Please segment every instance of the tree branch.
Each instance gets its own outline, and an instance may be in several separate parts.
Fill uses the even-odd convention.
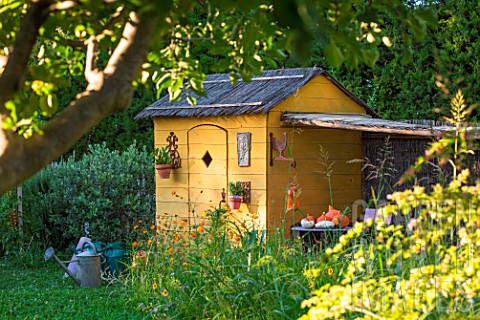
[[[88,83],[87,90],[97,90],[102,87],[103,81],[103,73],[97,68],[98,50],[98,42],[95,36],[91,36],[86,42],[87,48],[86,54],[85,71],[85,77]]]
[[[111,28],[124,17],[125,13],[125,8],[120,6],[120,7],[117,8],[117,10],[107,22],[107,23],[100,28],[96,28],[95,32],[97,35],[102,33],[106,30],[110,29]]]
[[[8,61],[8,56],[6,55],[0,55],[0,76],[2,75]]]
[[[153,18],[140,18],[137,14],[131,13],[129,22],[125,26],[121,39],[110,59],[104,72],[104,80],[101,87],[92,91],[86,91],[78,95],[74,101],[47,124],[42,135],[36,135],[26,141],[9,131],[0,131],[0,188],[0,195],[17,185],[56,159],[65,152],[92,127],[111,112],[125,109],[128,106],[133,93],[132,82],[136,77],[148,52],[157,20]]]
[[[74,7],[79,4],[75,1],[70,1],[68,0],[66,1],[50,5],[48,9],[52,12],[57,11],[62,11],[74,8]]]
[[[178,40],[183,42],[187,42],[202,41],[200,42],[208,41],[212,41],[215,39],[212,37],[195,37],[191,38],[187,37],[177,37],[173,36],[175,37],[171,37],[171,39]]]
[[[31,5],[23,18],[14,43],[9,54],[5,69],[0,79],[0,113],[5,114],[7,111],[4,105],[6,101],[10,100],[13,96],[23,85],[23,77],[33,48],[36,42],[39,28],[44,23],[50,12],[49,10],[52,0],[33,0]]]

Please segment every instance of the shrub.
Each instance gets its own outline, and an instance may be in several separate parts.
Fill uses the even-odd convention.
[[[130,233],[133,223],[139,219],[154,221],[154,167],[149,153],[144,149],[138,151],[135,145],[130,146],[125,152],[111,151],[103,144],[90,146],[90,151],[77,161],[72,157],[47,167],[23,185],[23,203],[25,215],[39,217],[38,230],[40,237],[45,244],[52,245],[58,248],[64,248],[70,244],[76,243],[81,236],[87,235],[96,241],[110,242],[124,240]]]

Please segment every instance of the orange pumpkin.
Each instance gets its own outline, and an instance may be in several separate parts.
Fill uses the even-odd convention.
[[[349,222],[349,218],[346,216],[344,216],[341,214],[337,215],[332,219],[332,222],[336,225],[334,226],[339,226],[341,223],[341,228],[344,228],[348,226],[350,221]]]
[[[332,221],[334,217],[338,215],[338,213],[334,212],[330,212],[330,211],[325,214],[328,220],[328,221]]]
[[[329,205],[329,212],[336,212],[334,213],[340,214],[341,213],[340,210],[338,210]]]
[[[319,217],[318,217],[316,222],[319,223],[317,222],[327,221],[332,221],[330,220],[329,220],[325,213],[324,213]]]
[[[332,220],[336,215],[341,214],[339,210],[334,209],[333,207],[329,205],[329,210],[326,214],[327,217],[329,221],[333,221]]]

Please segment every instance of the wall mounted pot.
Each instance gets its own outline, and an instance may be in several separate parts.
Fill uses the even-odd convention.
[[[158,164],[160,165],[156,165],[156,168],[160,179],[169,179],[170,175],[170,171],[172,167],[172,165],[170,164]]]
[[[239,209],[243,199],[243,196],[231,195],[233,196],[228,196],[229,204],[229,205],[232,210],[236,210]]]

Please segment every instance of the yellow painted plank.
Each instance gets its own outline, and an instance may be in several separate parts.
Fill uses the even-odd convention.
[[[330,143],[319,143],[315,141],[310,141],[306,142],[302,141],[295,144],[296,145],[291,146],[292,152],[303,153],[307,156],[303,158],[308,158],[314,155],[318,157],[320,154],[320,145],[328,154],[328,159],[351,159],[352,156],[357,157],[361,157],[363,151],[362,146],[360,142],[352,141],[350,143],[346,143],[338,144],[333,141]]]
[[[232,128],[227,126],[223,129],[226,129],[228,134],[228,139],[229,143],[236,143],[237,133],[242,132],[251,132],[251,142],[264,142],[267,135],[267,131],[266,126],[262,127],[246,127]],[[159,129],[155,131],[155,143],[162,145],[167,144],[166,139],[169,135],[172,130],[166,129]],[[190,129],[185,129],[181,130],[173,130],[178,139],[177,145],[185,145],[187,142],[187,134]]]
[[[190,196],[190,201],[193,202],[211,203],[218,204],[222,197],[221,198],[222,187],[218,188],[217,186],[216,189],[213,185],[211,186],[204,186],[206,187],[198,186],[191,186],[189,190]]]
[[[205,211],[206,212],[213,209],[219,205],[219,204],[218,200],[217,202],[194,202],[190,203],[190,212],[197,217],[201,217],[205,215]]]
[[[158,179],[158,175],[156,172],[156,186],[159,187],[168,187],[173,189],[184,188],[188,187],[188,174],[186,173],[182,173],[179,171],[185,169],[183,168],[181,169],[176,169],[171,171],[171,174],[169,179]]]
[[[228,161],[228,166],[230,175],[231,174],[241,174],[245,175],[256,174],[265,174],[267,169],[268,163],[267,165],[268,159],[266,158],[257,158],[251,159],[251,165],[247,167],[238,167],[238,160],[235,158],[231,159],[231,157]]]
[[[220,144],[225,144],[227,140],[227,132],[223,130],[213,126],[205,126],[203,127],[198,127],[188,132],[188,142],[191,147],[193,143],[194,144],[207,144],[211,145]]]
[[[227,157],[227,146],[224,144],[217,145],[209,144],[190,144],[188,157],[190,161],[199,160],[203,159],[208,150],[208,152],[213,160],[219,160],[226,161]]]
[[[260,172],[259,172],[255,174],[248,175],[242,174],[238,172],[234,173],[232,173],[233,169],[229,173],[228,180],[231,181],[250,181],[251,183],[251,188],[254,190],[258,190],[260,189],[265,190],[266,188],[266,175]]]
[[[184,130],[188,130],[195,126],[204,124],[213,125],[217,125],[226,128],[234,128],[257,127],[265,127],[265,115],[257,114],[255,115],[248,115],[217,117],[188,118],[154,118],[155,130],[159,129],[176,131]]]
[[[268,180],[271,187],[275,189],[286,190],[290,183],[290,182],[294,181],[298,183],[301,189],[310,190],[314,189],[321,190],[325,190],[329,188],[325,175],[320,175],[304,174],[293,177],[286,174],[280,174],[278,175],[269,175]],[[347,175],[334,174],[331,176],[332,186],[333,189],[341,189],[345,188],[350,189],[357,188],[361,188],[362,182],[362,176],[360,173],[356,175],[351,174]]]
[[[259,127],[250,127],[232,128],[228,127],[227,129],[229,134],[228,137],[228,142],[236,144],[237,138],[237,133],[242,132],[250,132],[251,134],[251,142],[254,143],[265,143],[267,136],[267,131],[266,124],[263,125],[265,126]]]
[[[305,186],[306,184],[311,185],[315,182],[311,181],[309,184],[307,180],[306,182],[300,185],[297,190],[299,191],[298,196],[300,198],[306,197],[308,193],[313,193],[311,192],[322,194],[328,194],[330,190],[327,181],[319,181],[317,188],[306,188]],[[360,194],[361,184],[355,184],[341,185],[335,181],[332,181],[332,188],[333,194],[339,193],[354,192]],[[288,183],[286,184],[278,185],[278,187],[270,185],[272,186],[269,190],[270,193],[274,193],[278,192],[282,194],[286,195],[287,191]]]
[[[332,82],[326,78],[326,77],[322,75],[318,75],[318,76],[312,79],[308,82],[308,84],[313,83],[319,83],[328,84],[332,84]]]
[[[253,159],[265,159],[265,156],[267,147],[265,143],[266,142],[256,142],[251,144],[250,153],[250,158]],[[229,154],[229,158],[232,159],[236,159],[238,158],[237,145],[235,140],[235,143],[230,143],[228,144]]]
[[[339,99],[352,100],[348,96],[339,89],[332,83],[318,83],[310,82],[305,86],[304,86],[300,92],[299,99],[309,98],[313,98],[322,99],[322,98],[329,99]]]
[[[188,156],[189,159],[202,159],[206,152],[208,151],[212,158],[225,159],[227,158],[227,146],[225,143],[221,144],[206,144],[208,143],[198,144],[192,143],[189,145]]]
[[[216,175],[210,174],[197,174],[191,173],[189,179],[189,183],[191,187],[195,187],[214,188],[219,189],[228,187],[227,186],[227,178],[225,175],[215,174]]]
[[[296,168],[290,168],[290,163],[286,161],[282,161],[274,160],[273,165],[268,167],[268,173],[273,175],[289,173],[293,175],[297,173],[299,174],[303,174],[322,175],[321,171],[324,171],[325,166],[324,168],[318,160],[312,159],[300,159],[296,158]],[[353,164],[347,164],[346,161],[336,161],[333,167],[333,172],[339,174],[360,174],[362,165],[357,163]]]
[[[176,143],[178,145],[186,145],[187,143],[187,131],[185,130],[177,130],[173,127],[165,130],[157,129],[157,127],[154,131],[154,139],[156,147],[161,146],[165,146],[169,143],[165,140],[170,136],[170,132],[174,131],[172,132],[177,136],[178,140]]]
[[[314,112],[318,113],[322,112],[337,113],[349,113],[356,114],[358,113],[363,114],[365,109],[351,100],[340,98],[314,98],[306,96],[300,98],[291,96],[281,103],[272,109],[272,111],[293,112]]]
[[[313,205],[317,204],[328,203],[330,202],[330,194],[328,190],[303,190],[298,200],[302,203]],[[356,200],[361,199],[361,191],[353,189],[347,189],[343,190],[333,190],[333,202],[334,204],[338,202],[341,203],[348,202],[352,203]],[[285,201],[285,192],[277,190],[270,190],[268,196],[268,202],[271,203],[272,201],[283,204]]]
[[[181,215],[186,215],[188,212],[188,203],[186,202],[178,202],[158,201],[158,199],[156,203],[157,211],[157,215],[162,215],[166,213],[169,214],[176,215],[174,214]]]
[[[308,143],[295,143],[294,145],[290,145],[289,149],[292,155],[298,162],[300,159],[305,160],[313,160],[320,159],[320,144],[328,153],[328,158],[330,161],[343,162],[354,159],[362,159],[362,146],[359,144],[330,144]],[[274,150],[274,157],[278,156],[278,152]],[[285,156],[289,155],[288,151],[284,151]]]
[[[189,168],[190,174],[194,174],[217,175],[224,175],[226,172],[227,164],[226,160],[223,160],[215,158],[213,159],[209,167],[207,167],[205,163],[201,160],[191,160],[189,163]]]
[[[157,186],[156,191],[157,200],[160,201],[179,202],[186,201],[188,198],[188,188],[186,187],[180,188],[176,188]]]
[[[267,202],[267,194],[266,190],[252,190],[251,193],[251,200],[249,205],[255,205],[261,207],[265,206]]]
[[[190,190],[191,201],[193,202],[212,203],[217,205],[221,199],[221,189],[212,189],[197,187],[192,187]],[[249,205],[264,206],[266,203],[266,190],[252,190],[251,195],[251,201]],[[170,190],[166,189],[157,189],[158,194],[159,192],[159,197],[167,199],[171,198],[171,194]],[[228,191],[226,196],[228,197]]]
[[[278,124],[277,126],[270,126],[268,132],[272,132],[276,138],[283,138],[283,132],[287,133],[288,142],[294,144],[297,142],[306,141],[322,143],[333,143],[337,144],[348,143],[361,143],[362,133],[358,131],[350,130],[333,129],[313,128],[305,127],[299,128],[287,127],[283,127]],[[277,113],[279,119],[281,113]]]

